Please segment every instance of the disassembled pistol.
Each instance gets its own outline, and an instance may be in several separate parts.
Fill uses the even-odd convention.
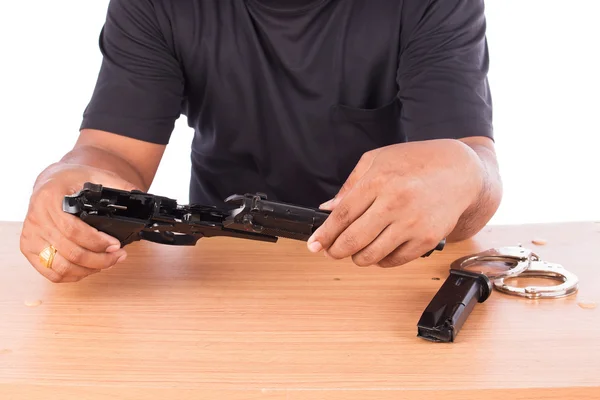
[[[195,245],[200,238],[222,236],[271,242],[277,242],[279,237],[307,241],[315,230],[321,226],[330,214],[328,211],[268,200],[266,195],[261,193],[230,196],[224,201],[234,209],[225,210],[212,206],[192,204],[188,205],[180,205],[173,199],[139,191],[124,191],[88,182],[84,184],[83,189],[72,195],[65,196],[63,200],[63,211],[76,216],[97,229],[118,239],[123,246],[136,241],[143,240],[172,245]],[[427,258],[434,250],[442,251],[445,245],[445,238],[436,247],[422,256]]]

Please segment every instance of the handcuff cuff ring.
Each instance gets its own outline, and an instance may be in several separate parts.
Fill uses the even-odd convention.
[[[532,299],[553,298],[559,298],[568,296],[577,292],[579,281],[577,276],[559,264],[539,260],[531,263],[528,269],[524,270],[518,277],[532,278],[530,277],[557,279],[563,282],[559,284],[550,286],[538,286],[534,285],[523,287],[518,287],[507,284],[504,277],[493,280],[493,284],[495,289],[506,294]]]

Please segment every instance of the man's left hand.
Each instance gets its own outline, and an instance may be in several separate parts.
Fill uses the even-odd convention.
[[[436,247],[438,243],[452,232],[464,212],[476,202],[482,191],[485,175],[483,162],[472,148],[459,140],[442,139],[391,145],[365,153],[335,198],[321,205],[322,209],[332,210],[330,216],[308,241],[309,250],[316,252],[323,250],[330,258],[339,259],[351,257],[356,265],[362,266],[377,265],[387,267],[402,265],[419,257]]]

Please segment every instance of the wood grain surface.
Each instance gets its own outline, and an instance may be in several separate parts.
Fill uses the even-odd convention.
[[[448,245],[444,251],[395,269],[359,268],[349,260],[335,261],[308,252],[304,243],[284,239],[275,244],[227,238],[204,238],[194,247],[173,247],[146,242],[129,245],[127,262],[77,283],[53,284],[37,273],[19,251],[20,223],[0,223],[0,399],[251,399],[506,399],[600,399],[600,226],[599,222],[487,227],[473,240]],[[520,244],[533,250],[545,260],[561,264],[580,278],[579,293],[563,299],[529,300],[494,292],[486,302],[477,305],[453,344],[432,343],[418,338],[416,324],[425,308],[447,276],[450,262],[459,257],[492,247]],[[545,245],[533,245],[532,239],[545,239]]]

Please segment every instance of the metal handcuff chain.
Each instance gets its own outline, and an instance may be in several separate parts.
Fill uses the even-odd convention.
[[[507,247],[492,248],[484,251],[459,258],[452,263],[451,269],[465,270],[474,265],[492,261],[502,261],[510,265],[509,269],[495,273],[484,273],[492,282],[495,289],[502,293],[531,299],[554,298],[566,297],[577,292],[579,281],[577,276],[559,264],[544,261],[534,252],[521,246],[505,246]],[[548,278],[562,281],[559,285],[547,286],[534,286],[518,287],[507,284],[505,280],[516,277],[529,277]]]

